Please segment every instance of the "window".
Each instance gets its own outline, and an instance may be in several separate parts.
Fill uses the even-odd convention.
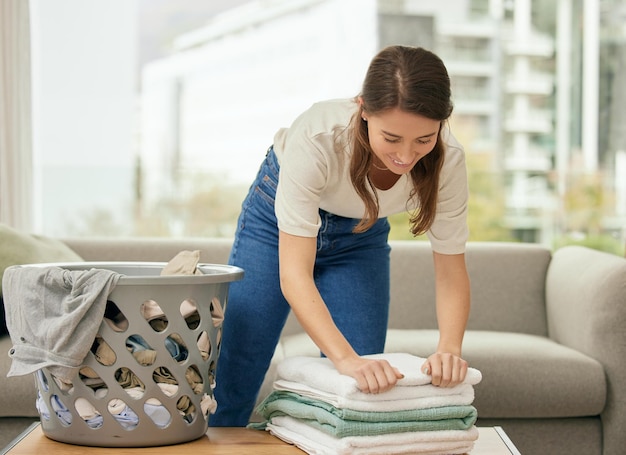
[[[32,0],[36,229],[50,235],[232,236],[240,203],[277,127],[288,126],[295,116],[319,99],[356,95],[369,60],[382,45],[397,43],[423,45],[439,53],[447,64],[454,90],[453,130],[467,151],[474,209],[470,213],[473,240],[511,240],[539,242],[552,246],[582,241],[623,255],[626,220],[626,138],[619,119],[623,118],[625,90],[617,75],[623,73],[625,40],[623,11],[618,0],[558,2],[466,2],[452,14],[446,6],[417,1],[327,0],[257,2],[253,0],[202,2],[167,0],[114,0],[102,2]],[[598,8],[598,33],[580,23],[587,7]],[[394,220],[394,236],[403,237],[408,229]],[[599,47],[598,62],[587,63],[594,45]],[[600,75],[596,82],[585,69],[591,63]],[[493,211],[478,206],[495,200]],[[405,23],[402,34],[396,26]]]

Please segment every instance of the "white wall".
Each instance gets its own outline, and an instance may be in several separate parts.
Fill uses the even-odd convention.
[[[132,175],[134,136],[135,82],[136,0],[30,0],[32,20],[33,110],[35,185],[35,226],[37,231],[52,235],[67,235],[66,227],[69,219],[78,213],[89,212],[96,206],[113,212],[119,223],[124,224],[132,193]]]

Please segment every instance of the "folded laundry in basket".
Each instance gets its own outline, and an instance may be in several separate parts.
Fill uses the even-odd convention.
[[[52,408],[58,418],[66,425],[70,425],[72,422],[72,415],[71,413],[59,398],[59,396],[53,395],[50,402]],[[50,418],[50,412],[47,406],[38,391],[36,403],[36,407],[39,413],[44,419],[49,420]]]
[[[198,250],[190,251],[184,250],[181,251],[165,265],[161,272],[161,275],[192,275],[203,274],[197,267],[200,256],[200,251]]]
[[[32,373],[46,366],[52,374],[65,382],[71,382],[91,347],[103,318],[107,298],[116,285],[121,275],[110,270],[96,269],[73,271],[54,266],[13,266],[6,269],[3,278],[3,294],[7,315],[7,324],[13,345],[10,351],[12,363],[8,376],[16,376]]]
[[[410,432],[370,436],[359,436],[339,438],[332,436],[297,419],[287,416],[274,418],[272,423],[268,425],[268,430],[274,435],[285,441],[295,445],[309,454],[322,455],[355,455],[406,454],[435,455],[458,455],[470,452],[479,436],[477,428],[473,427],[467,430],[424,431],[420,432]]]
[[[139,418],[133,409],[122,400],[115,398],[107,401],[107,410],[120,425],[127,429],[131,429],[138,425]],[[104,422],[101,414],[89,400],[83,397],[75,399],[74,405],[78,414],[90,428],[101,428]],[[143,410],[157,426],[162,428],[167,426],[171,420],[171,416],[168,410],[157,398],[152,397],[143,401]],[[70,425],[72,421],[72,414],[58,395],[51,395],[49,399],[50,406],[57,417],[66,425]],[[188,398],[182,397],[177,401],[177,408],[180,415],[184,418],[190,420],[193,412],[193,405]],[[208,394],[204,394],[201,400],[201,411],[205,417],[210,413],[214,413],[216,409],[216,403],[213,397]],[[50,419],[49,407],[39,391],[38,391],[36,406],[41,416],[46,420]],[[144,389],[139,387],[125,389],[134,404],[143,398],[145,393]],[[158,386],[167,397],[175,396],[178,392],[178,386],[173,384],[159,383]],[[94,399],[102,400],[106,398],[109,390],[105,387],[95,390]],[[36,372],[42,382],[43,381],[41,369]]]
[[[120,425],[126,429],[131,429],[135,427],[139,424],[139,418],[136,413],[121,400],[115,400],[114,404],[109,406],[109,410],[112,416]],[[76,402],[76,406],[77,410],[89,427],[95,429],[102,427],[103,423],[103,418],[88,401],[83,398],[79,398]],[[72,424],[72,414],[59,398],[54,394],[51,398],[52,408],[56,416],[66,425]],[[36,404],[38,410],[43,419],[50,420],[50,412],[40,393],[38,393]],[[154,420],[154,417],[147,412],[152,410],[149,408],[145,411]],[[159,415],[159,409],[156,409],[154,414]],[[155,421],[157,425],[162,422]],[[166,425],[169,420],[162,425]]]

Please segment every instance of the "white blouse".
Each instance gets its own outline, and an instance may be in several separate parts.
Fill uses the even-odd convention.
[[[344,217],[359,219],[365,215],[365,206],[353,187],[349,174],[351,150],[347,129],[359,105],[352,99],[342,99],[316,103],[298,117],[289,128],[281,128],[274,137],[274,148],[280,167],[279,181],[276,195],[275,208],[279,229],[294,236],[316,237],[321,223],[319,209]],[[463,148],[446,126],[441,135],[446,144],[444,165],[441,173],[436,218],[427,234],[433,250],[443,254],[463,254],[468,236],[467,218],[468,196],[467,174]],[[413,200],[408,201],[412,185],[408,175],[404,175],[388,190],[375,189],[379,203],[379,218],[417,208]]]

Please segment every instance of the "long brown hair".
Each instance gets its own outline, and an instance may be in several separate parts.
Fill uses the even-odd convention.
[[[373,153],[369,143],[367,122],[362,119],[362,113],[379,114],[394,108],[442,122],[448,119],[452,112],[450,81],[446,68],[441,59],[430,51],[418,47],[396,46],[389,46],[380,51],[371,62],[364,81],[361,92],[362,105],[353,118],[351,123],[353,152],[350,165],[350,175],[353,186],[365,205],[365,215],[353,232],[363,232],[370,228],[377,220],[379,211],[379,203],[369,176]],[[440,129],[436,143],[432,151],[420,160],[410,172],[413,187],[406,205],[412,200],[416,200],[418,209],[411,214],[410,229],[415,236],[424,233],[431,227],[435,217],[440,174],[444,159],[444,147]]]

